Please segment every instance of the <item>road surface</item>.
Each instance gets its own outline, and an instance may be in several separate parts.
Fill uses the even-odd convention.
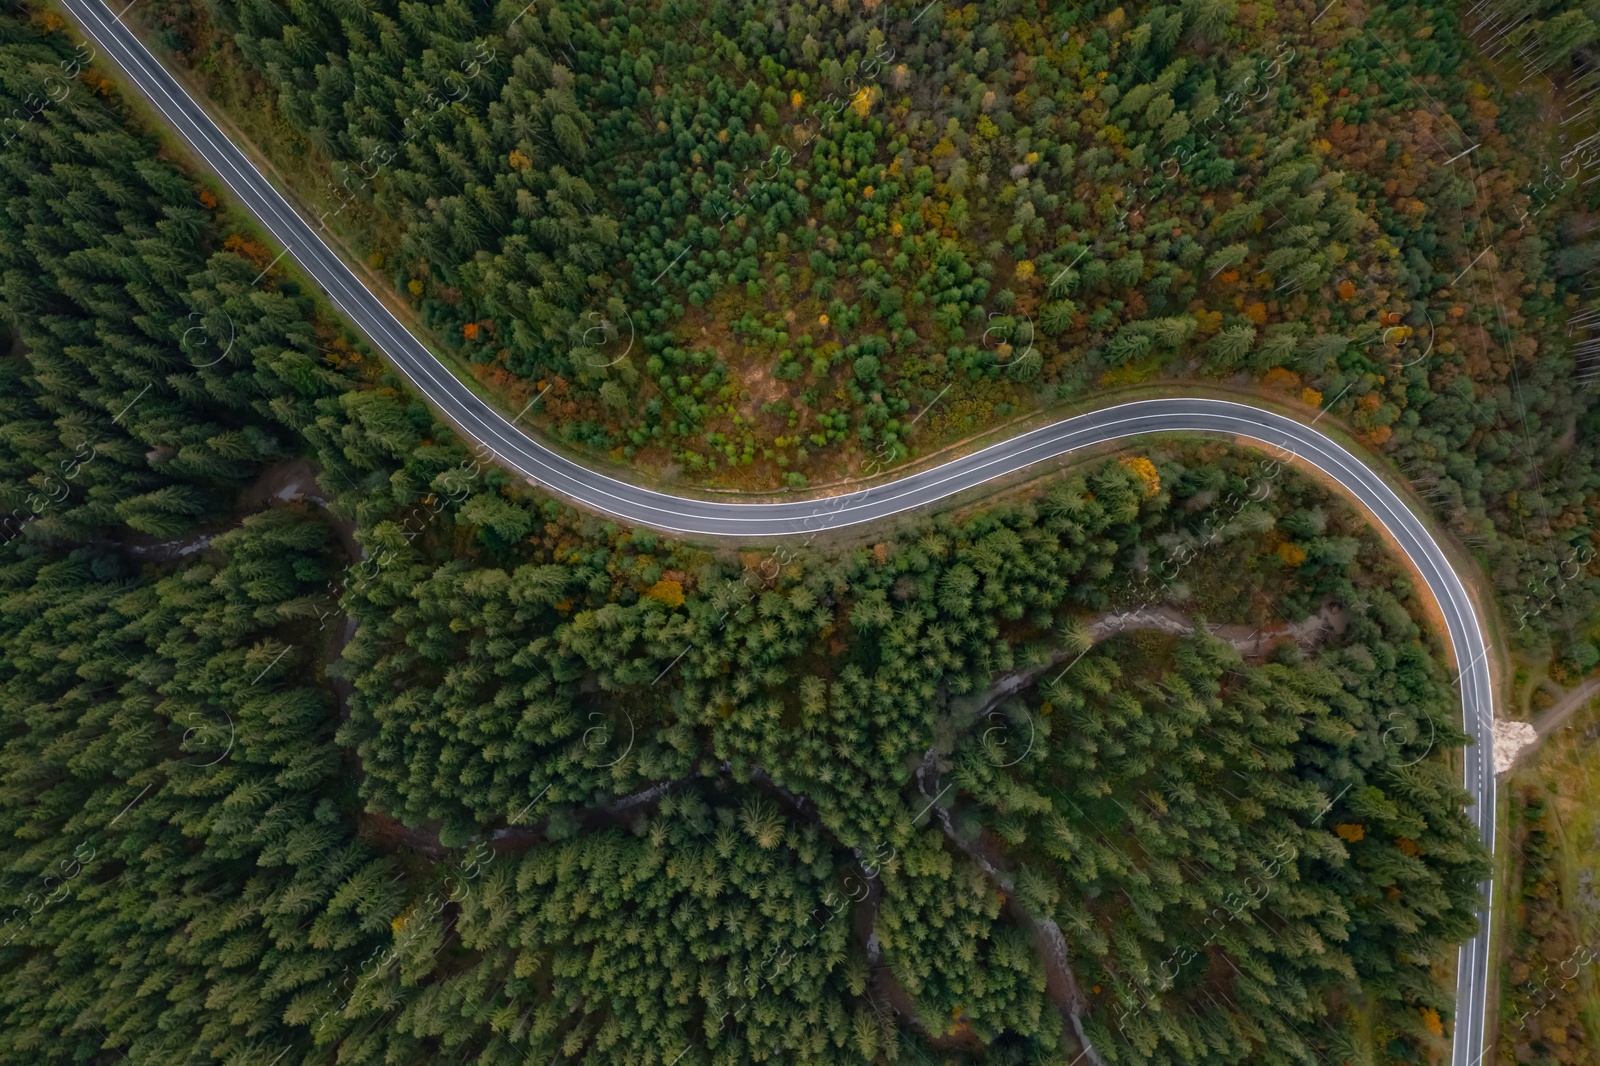
[[[619,481],[545,447],[524,433],[456,378],[364,285],[101,0],[62,0],[97,47],[115,63],[347,316],[447,419],[501,462],[549,491],[620,519],[680,534],[737,538],[790,537],[880,521],[1071,451],[1144,434],[1180,431],[1242,437],[1291,452],[1336,480],[1374,515],[1412,560],[1439,603],[1458,665],[1465,727],[1477,743],[1464,751],[1465,785],[1476,801],[1469,810],[1487,847],[1494,849],[1495,787],[1490,751],[1493,708],[1487,646],[1466,589],[1426,527],[1378,475],[1326,435],[1293,419],[1242,403],[1204,398],[1165,398],[1134,402],[1070,418],[887,484],[822,499],[756,503],[712,501],[669,495]],[[1484,1053],[1493,882],[1483,882],[1479,935],[1461,948],[1452,1066],[1477,1066]]]

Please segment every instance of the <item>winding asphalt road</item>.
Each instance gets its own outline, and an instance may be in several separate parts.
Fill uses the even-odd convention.
[[[1465,750],[1465,785],[1476,801],[1469,811],[1491,852],[1494,846],[1495,786],[1490,752],[1493,706],[1487,646],[1466,589],[1425,526],[1377,474],[1326,435],[1291,418],[1244,404],[1203,398],[1170,398],[1133,402],[1064,420],[894,482],[828,498],[765,503],[730,503],[673,496],[634,486],[593,471],[539,444],[475,394],[438,361],[361,282],[101,0],[61,0],[97,46],[118,66],[349,318],[445,417],[502,463],[552,492],[624,520],[682,534],[739,538],[790,537],[880,520],[922,506],[1075,449],[1150,433],[1189,432],[1249,438],[1290,452],[1335,479],[1368,509],[1398,542],[1438,600],[1458,665],[1465,727],[1477,742]],[[1476,1066],[1484,1054],[1493,884],[1485,881],[1480,933],[1461,949],[1452,1066]]]

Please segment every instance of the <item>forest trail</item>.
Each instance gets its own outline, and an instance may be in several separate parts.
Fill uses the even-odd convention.
[[[1578,710],[1600,693],[1600,676],[1589,678],[1568,692],[1553,706],[1531,721],[1533,726],[1541,740],[1560,727]]]
[[[1342,634],[1348,621],[1339,605],[1329,603],[1300,622],[1287,625],[1259,626],[1205,623],[1204,628],[1208,633],[1231,644],[1246,658],[1260,657],[1285,640],[1291,640],[1307,649],[1316,648],[1329,634]],[[1182,636],[1195,631],[1197,624],[1191,615],[1171,607],[1142,607],[1134,611],[1106,612],[1095,617],[1089,628],[1097,641],[1126,630],[1151,629]]]
[[[1505,751],[1496,760],[1496,773],[1508,772],[1540,748],[1543,741],[1561,727],[1579,710],[1600,694],[1600,675],[1586,679],[1574,688],[1565,692],[1555,704],[1530,721],[1496,720],[1496,744]],[[1545,685],[1560,688],[1547,681]]]
[[[303,456],[268,465],[254,482],[240,493],[234,515],[224,525],[209,531],[196,531],[179,538],[143,543],[126,543],[128,553],[142,562],[167,563],[174,562],[208,548],[216,537],[238,527],[247,517],[269,508],[304,500],[321,510],[351,562],[357,562],[364,556],[354,537],[355,523],[331,512],[316,480],[318,468],[310,459]]]
[[[1206,632],[1230,644],[1246,659],[1260,658],[1285,641],[1292,640],[1304,650],[1313,650],[1328,638],[1344,631],[1347,621],[1340,606],[1329,603],[1302,621],[1291,625],[1261,626],[1227,623],[1202,623]],[[1200,627],[1192,615],[1169,606],[1153,607],[1142,606],[1133,610],[1103,612],[1090,620],[1085,627],[1094,644],[1124,631],[1152,630],[1176,636],[1186,636]],[[1062,648],[1054,651],[1047,662],[1033,667],[1004,673],[981,695],[964,699],[960,703],[973,708],[968,714],[975,720],[994,710],[1000,702],[1033,684],[1040,676],[1063,663],[1074,663],[1087,649]],[[962,713],[961,706],[952,701],[952,711],[959,717]]]

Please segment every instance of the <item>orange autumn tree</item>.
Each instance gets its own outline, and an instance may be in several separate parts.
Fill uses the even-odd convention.
[[[1121,464],[1135,474],[1144,485],[1144,497],[1149,498],[1156,496],[1159,492],[1161,487],[1160,476],[1153,463],[1148,457],[1130,457],[1120,460]]]

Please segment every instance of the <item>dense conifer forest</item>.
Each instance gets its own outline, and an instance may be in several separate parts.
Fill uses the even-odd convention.
[[[0,1062],[13,1063],[844,1063],[1368,1064],[1428,1061],[1453,1025],[1455,946],[1475,932],[1476,886],[1489,873],[1452,760],[1466,739],[1443,651],[1408,575],[1356,512],[1278,457],[1219,442],[1157,440],[1055,471],[984,507],[915,517],[876,544],[824,541],[744,552],[681,542],[579,513],[484,462],[280,267],[249,226],[131,114],[114,82],[38,7],[0,0],[0,94],[11,117],[0,150],[0,493],[6,530],[0,568]],[[625,12],[577,22],[551,6],[518,17],[529,55],[483,59],[519,96],[502,121],[525,125],[522,244],[486,252],[451,230],[493,197],[427,204],[432,171],[392,171],[411,248],[436,247],[421,289],[432,321],[450,325],[496,274],[521,278],[517,322],[555,321],[589,282],[531,249],[579,242],[639,251],[551,153],[596,145],[594,124],[635,122],[618,104],[579,106],[606,83],[650,96],[691,91],[634,54],[670,43]],[[257,4],[239,11],[240,50],[286,88],[316,66],[318,35],[380,16],[380,4]],[[469,8],[405,4],[349,54],[372,64],[438,63],[443,84],[485,93],[428,34],[471,44]],[[343,153],[355,80],[331,68],[281,106]],[[1124,26],[1153,61],[1232,24],[1204,3]],[[500,154],[489,127],[466,117],[425,141],[461,185]],[[999,30],[934,8],[926,48],[957,32],[972,79],[998,68]],[[925,179],[874,161],[873,133],[847,156],[843,128],[863,137],[875,104],[839,116],[839,173],[865,168],[898,198]],[[512,348],[516,374],[563,374],[571,350],[525,336],[484,305],[481,329]],[[1007,138],[1057,106],[984,103],[967,102]],[[914,356],[891,346],[849,355],[857,384],[894,397],[873,375]],[[1339,198],[1298,170],[1281,180],[1311,221]],[[672,143],[700,152],[689,102],[674,102]],[[844,47],[819,27],[793,46],[811,64]],[[736,269],[713,255],[673,280],[684,288]],[[1112,38],[1050,27],[1106,59]],[[796,108],[753,82],[748,108]],[[739,120],[705,103],[705,129]],[[753,153],[753,119],[728,151]]]

